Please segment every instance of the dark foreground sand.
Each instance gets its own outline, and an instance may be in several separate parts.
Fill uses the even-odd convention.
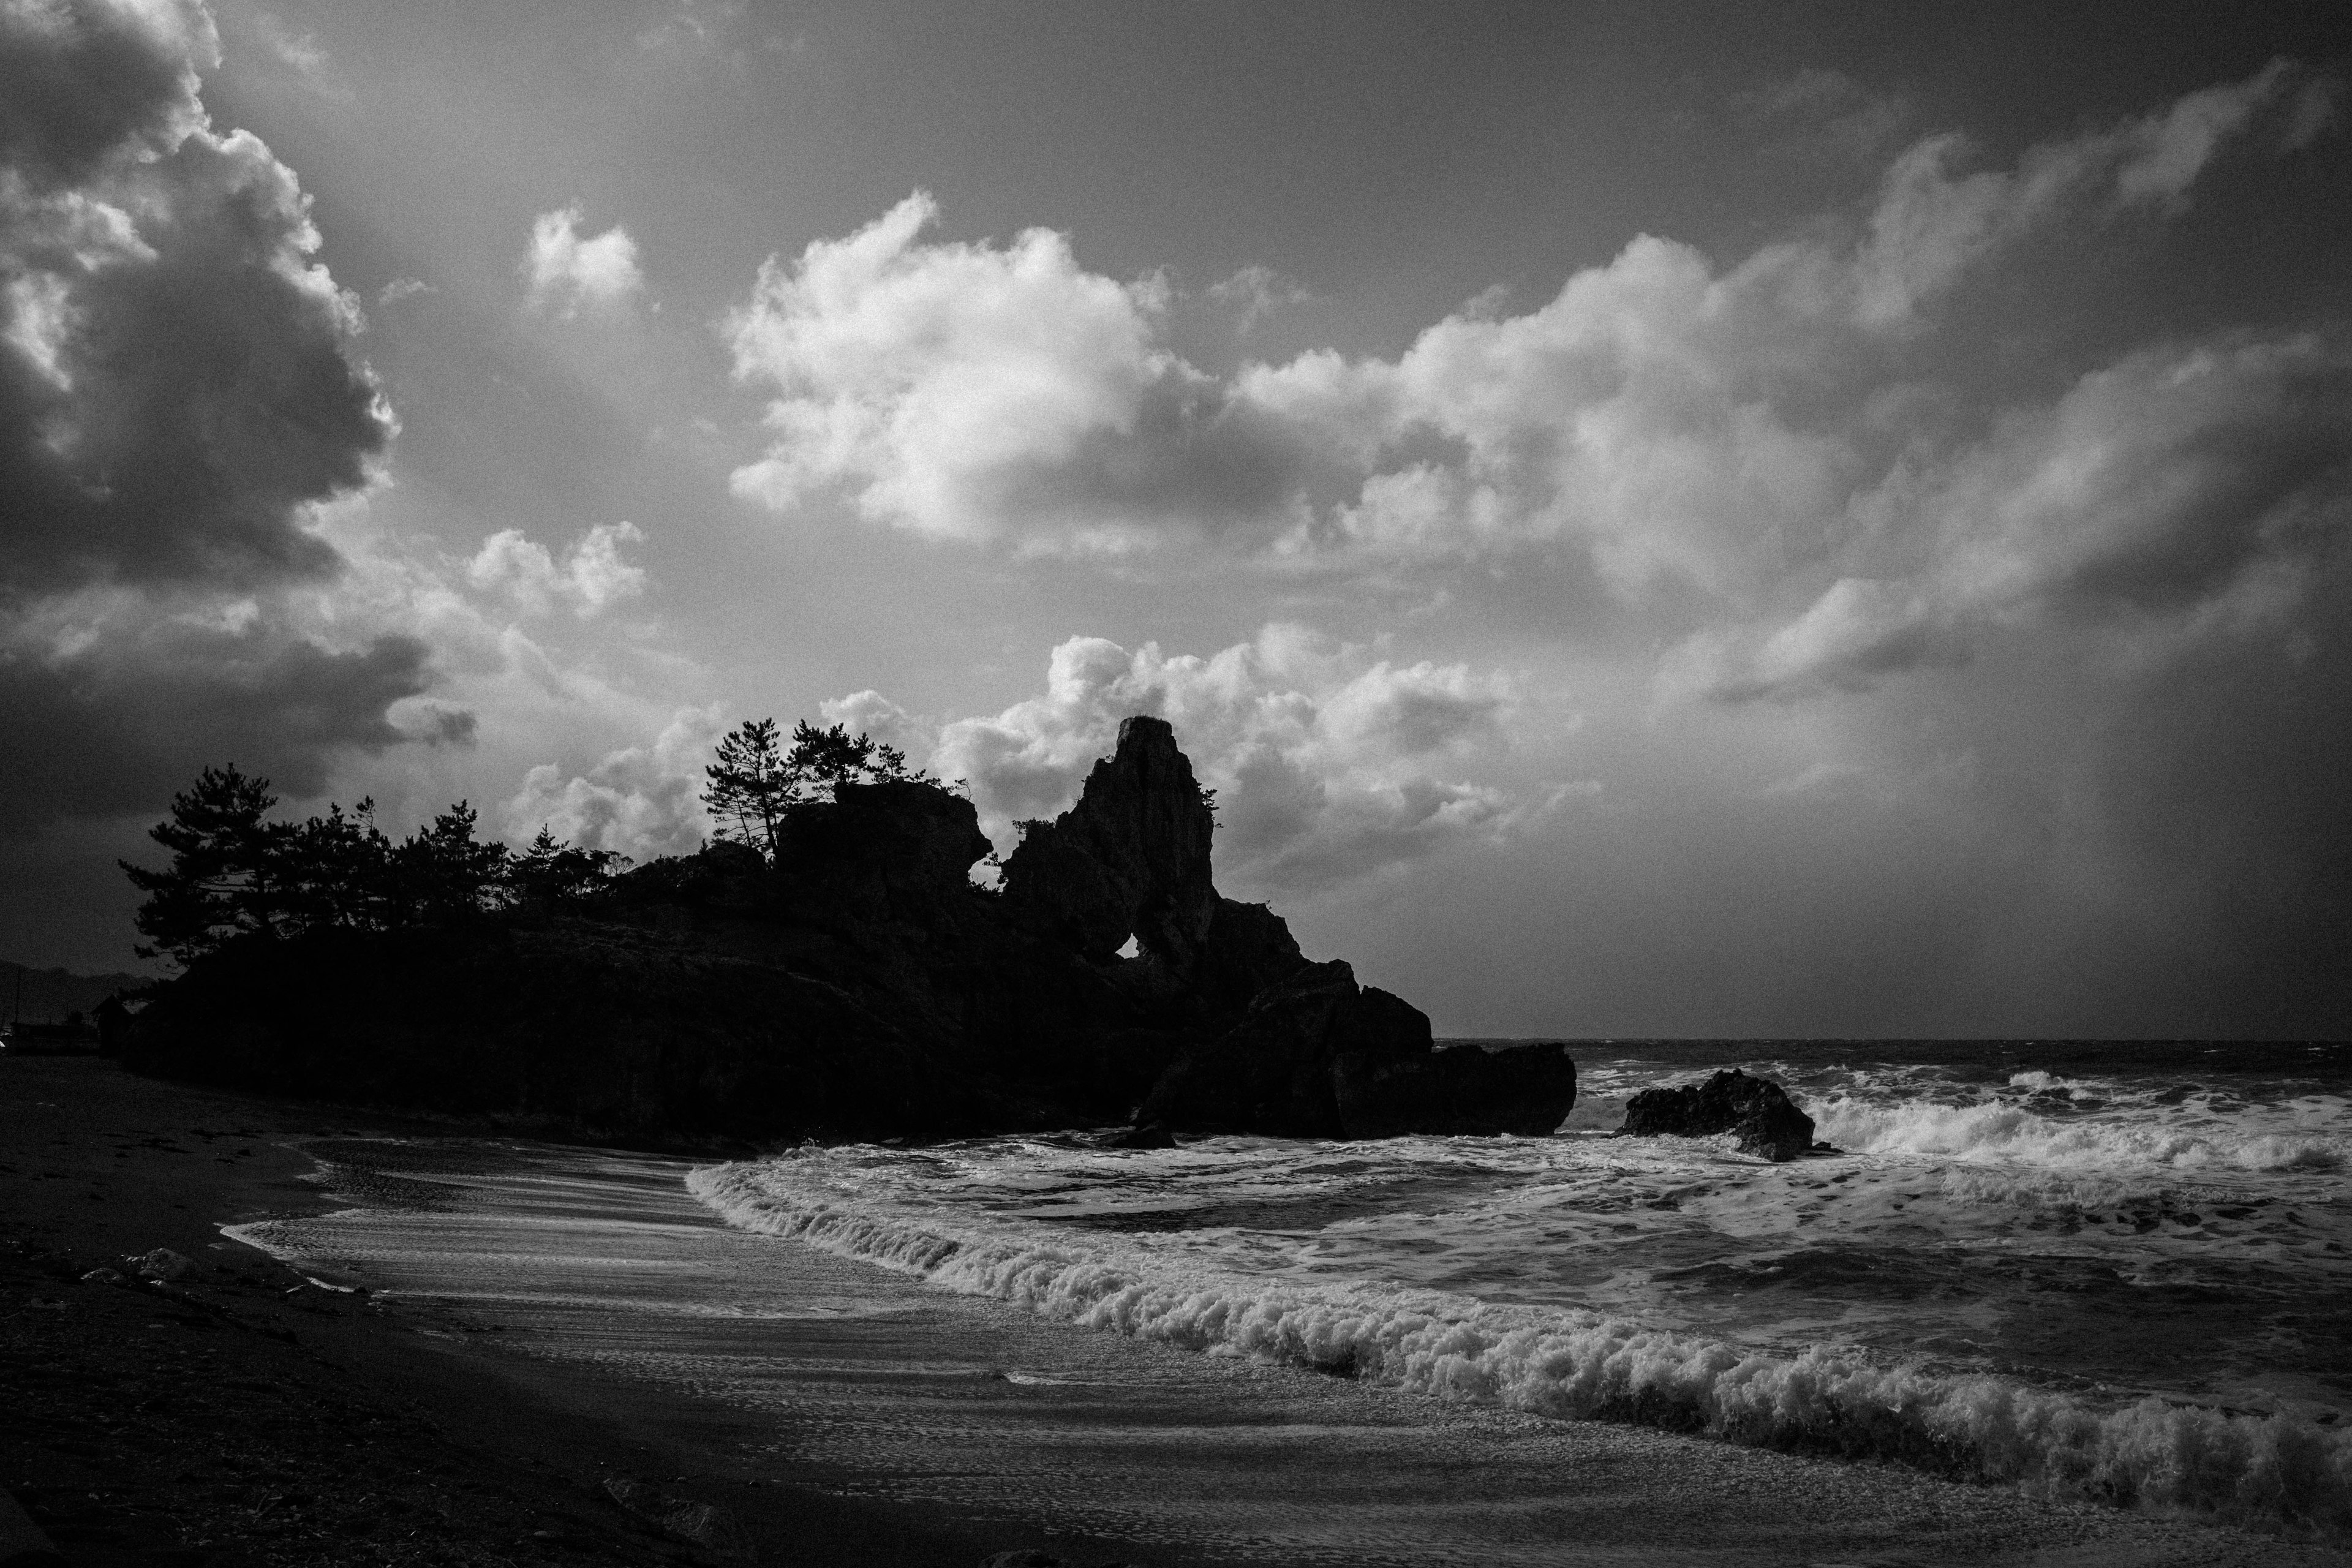
[[[282,1145],[306,1138],[451,1129],[215,1094],[142,1079],[93,1058],[0,1058],[0,1481],[75,1564],[473,1564],[716,1563],[728,1558],[671,1536],[613,1502],[601,1483],[613,1477],[650,1482],[670,1500],[724,1504],[770,1563],[968,1565],[1028,1541],[985,1533],[940,1511],[881,1508],[748,1477],[747,1467],[695,1441],[706,1412],[653,1389],[486,1351],[430,1311],[385,1309],[306,1286],[262,1252],[221,1238],[218,1224],[324,1208],[310,1158]],[[84,1272],[159,1247],[197,1260],[199,1270],[163,1291],[78,1283]]]
[[[1044,1546],[1074,1563],[1492,1563],[1821,1564],[2344,1563],[2346,1556],[2228,1531],[2032,1503],[2010,1492],[1633,1429],[1481,1412],[1045,1324],[782,1243],[726,1231],[676,1188],[681,1164],[543,1148],[492,1158],[465,1212],[401,1212],[399,1171],[445,1167],[455,1129],[200,1093],[132,1079],[97,1060],[0,1060],[0,1477],[79,1563],[717,1563],[747,1547],[762,1563],[972,1564],[1008,1548]],[[282,1233],[345,1238],[383,1283],[421,1291],[387,1304],[314,1288],[215,1226],[297,1215]],[[733,1522],[698,1547],[615,1504],[604,1480],[651,1482],[673,1502],[723,1504]],[[664,1316],[656,1287],[632,1300],[630,1280],[680,1268],[734,1281],[744,1316]],[[162,1245],[205,1264],[171,1293],[73,1283],[84,1269]],[[311,1220],[338,1202],[310,1180],[314,1153],[331,1159],[366,1212]],[[510,1294],[458,1300],[468,1280],[497,1275]],[[435,1141],[411,1151],[352,1142],[388,1133]],[[562,1227],[593,1231],[591,1271]]]

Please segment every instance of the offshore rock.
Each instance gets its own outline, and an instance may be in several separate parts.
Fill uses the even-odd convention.
[[[1795,1160],[1812,1147],[1814,1121],[1794,1105],[1780,1084],[1750,1076],[1737,1068],[1716,1073],[1703,1084],[1648,1089],[1630,1100],[1620,1136],[1710,1136],[1731,1131],[1740,1148],[1777,1163]]]
[[[1138,1126],[1157,1124],[1179,1131],[1345,1139],[1389,1137],[1409,1133],[1545,1135],[1555,1130],[1574,1104],[1574,1068],[1562,1047],[1549,1045],[1496,1056],[1472,1049],[1435,1050],[1426,1016],[1387,991],[1360,986],[1347,963],[1335,961],[1306,967],[1259,994],[1242,1021],[1224,1037],[1171,1065],[1137,1114]]]

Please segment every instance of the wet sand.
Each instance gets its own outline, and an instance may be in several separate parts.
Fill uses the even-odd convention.
[[[21,1098],[51,1064],[0,1062],[0,1176],[21,1193],[27,1158],[79,1163],[44,1184],[44,1246],[72,1233],[86,1252],[216,1243],[206,1222],[291,1216],[236,1233],[315,1261],[311,1273],[373,1292],[367,1300],[311,1289],[298,1346],[230,1329],[277,1356],[278,1395],[316,1363],[341,1380],[332,1397],[426,1426],[385,1429],[383,1471],[445,1450],[514,1502],[450,1514],[451,1555],[267,1555],[255,1561],[652,1561],[614,1552],[698,1551],[644,1529],[597,1491],[602,1476],[626,1472],[730,1508],[764,1562],[971,1563],[1008,1547],[1042,1546],[1077,1563],[2344,1563],[2347,1555],[2200,1525],[2033,1502],[2010,1491],[1612,1425],[1555,1422],[1401,1395],[1343,1380],[1076,1331],[783,1242],[728,1230],[679,1187],[687,1161],[450,1136],[455,1129],[348,1119],[144,1085],[93,1062],[58,1069],[45,1121]],[[251,1157],[205,1145],[212,1187],[192,1181],[195,1126],[257,1128]],[[188,1154],[113,1154],[168,1123]],[[544,1540],[499,1512],[567,1519]],[[300,1178],[323,1158],[341,1199]],[[10,1435],[0,1463],[39,1448]],[[12,1200],[0,1237],[25,1229]],[[231,1242],[212,1256],[258,1257]]]
[[[711,1443],[709,1401],[505,1351],[495,1325],[463,1322],[425,1303],[392,1305],[311,1287],[264,1253],[224,1238],[216,1226],[331,1208],[302,1143],[321,1138],[448,1133],[449,1126],[219,1094],[144,1080],[92,1058],[0,1058],[0,1481],[74,1564],[240,1568],[244,1565],[705,1563],[736,1560],[677,1536],[613,1501],[606,1479],[650,1482],[668,1501],[724,1506],[769,1563],[968,1565],[1030,1541],[981,1533],[944,1510],[872,1506],[810,1486],[753,1480],[727,1443]],[[79,1283],[80,1274],[161,1247],[187,1256],[197,1269],[163,1289]]]

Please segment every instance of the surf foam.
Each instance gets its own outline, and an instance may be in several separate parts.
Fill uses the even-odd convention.
[[[1853,1152],[1999,1159],[2074,1169],[2147,1167],[2236,1169],[2252,1172],[2327,1172],[2352,1166],[2352,1140],[2345,1137],[2346,1104],[2334,1097],[2311,1096],[2278,1108],[2238,1108],[2227,1117],[2216,1113],[2202,1098],[2190,1098],[2175,1106],[2116,1104],[2115,1110],[2053,1114],[2024,1099],[1999,1097],[1961,1104],[1838,1095],[1808,1103],[1820,1137]],[[2080,1086],[2012,1082],[2012,1087],[2068,1107],[2090,1098]]]
[[[1114,1238],[1088,1236],[1083,1243],[1033,1221],[957,1223],[934,1213],[893,1213],[835,1201],[794,1169],[845,1150],[695,1170],[687,1185],[731,1224],[912,1274],[947,1289],[1011,1303],[1049,1318],[1214,1353],[1246,1354],[1444,1397],[1562,1417],[1633,1420],[1762,1446],[1899,1461],[1948,1475],[2016,1484],[2037,1495],[2221,1521],[2336,1542],[2352,1541],[2352,1436],[2294,1415],[2250,1415],[2149,1397],[2109,1407],[1992,1375],[1943,1376],[1822,1345],[1794,1356],[1769,1354],[1587,1310],[1495,1305],[1438,1291],[1356,1285],[1297,1285],[1170,1266]]]

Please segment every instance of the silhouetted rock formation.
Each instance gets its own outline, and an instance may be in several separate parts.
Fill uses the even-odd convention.
[[[1813,1144],[1814,1121],[1795,1106],[1780,1085],[1732,1069],[1715,1073],[1705,1084],[1648,1089],[1634,1096],[1628,1103],[1622,1136],[1667,1135],[1698,1137],[1734,1132],[1739,1147],[1778,1163],[1802,1156]]]
[[[1243,1020],[1222,1038],[1180,1059],[1160,1079],[1138,1113],[1137,1123],[1203,1132],[1255,1132],[1303,1137],[1373,1138],[1412,1133],[1545,1135],[1556,1129],[1574,1102],[1574,1068],[1562,1045],[1529,1046],[1494,1055],[1471,1047],[1435,1051],[1426,1016],[1387,991],[1359,986],[1348,963],[1336,961],[1306,966],[1257,995]]]
[[[1140,951],[1187,980],[1210,936],[1220,901],[1210,879],[1213,814],[1166,721],[1140,716],[1122,722],[1114,755],[1096,763],[1076,805],[1051,823],[1033,824],[1004,866],[1004,894],[1014,918],[1066,942],[1086,958],[1108,960],[1133,935]]]
[[[833,801],[794,808],[775,866],[730,843],[629,871],[584,910],[532,908],[454,925],[373,933],[322,926],[292,939],[239,938],[164,986],[124,1031],[133,1064],[169,1074],[333,1098],[513,1117],[523,1123],[645,1142],[823,1135],[922,1138],[1127,1122],[1141,1103],[1127,1147],[1164,1147],[1173,1132],[1223,1131],[1326,1137],[1551,1131],[1573,1103],[1575,1073],[1561,1047],[1433,1050],[1426,1017],[1391,994],[1359,986],[1345,963],[1309,964],[1278,915],[1218,896],[1210,877],[1213,814],[1164,721],[1135,718],[1059,820],[1030,825],[995,893],[968,880],[987,847],[970,800],[927,782],[843,784]]]

